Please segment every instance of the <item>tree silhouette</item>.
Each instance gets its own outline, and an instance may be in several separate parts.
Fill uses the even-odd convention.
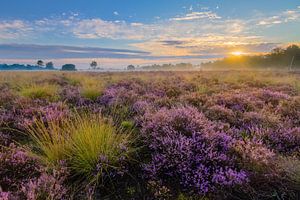
[[[53,62],[50,62],[46,63],[46,69],[52,70],[53,68],[54,70],[54,66]]]
[[[92,69],[96,69],[97,65],[98,65],[96,61],[92,61],[90,64],[90,65]]]
[[[128,65],[127,68],[127,70],[135,70],[135,66],[133,65]]]
[[[62,71],[76,71],[76,66],[73,64],[66,64],[62,66]]]
[[[42,60],[38,60],[37,63],[37,65],[41,67],[44,66],[44,62]]]

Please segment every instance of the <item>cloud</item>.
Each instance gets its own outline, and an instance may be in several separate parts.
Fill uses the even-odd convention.
[[[0,21],[0,40],[3,39],[15,39],[26,36],[32,29],[26,23],[21,20],[11,20],[9,21]]]
[[[73,25],[72,31],[75,37],[87,39],[92,39],[103,38],[116,39],[139,40],[143,39],[150,36],[154,34],[154,30],[151,29],[151,25],[145,25],[141,23],[131,23],[129,24],[124,21],[107,21],[97,18],[93,19],[86,19],[78,21],[74,27]]]
[[[295,9],[293,10],[287,10],[282,12],[277,15],[265,18],[265,19],[258,20],[258,21],[257,25],[270,27],[271,26],[279,24],[291,22],[296,21],[300,21],[300,10]]]
[[[139,58],[144,57],[149,55],[149,53],[144,51],[131,50],[125,49],[112,49],[106,48],[84,47],[69,46],[53,45],[43,45],[21,44],[0,44],[0,58],[5,59],[11,58],[24,59],[47,59],[70,58],[93,58],[97,57],[108,58]]]
[[[172,21],[185,21],[189,20],[206,19],[221,19],[221,17],[211,11],[206,11],[208,12],[193,12],[189,13],[184,16],[172,18],[169,19]]]
[[[117,16],[120,14],[116,11],[114,11],[113,14]]]

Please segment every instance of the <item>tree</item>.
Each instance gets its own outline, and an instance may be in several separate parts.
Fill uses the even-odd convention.
[[[98,65],[96,61],[92,61],[90,64],[90,65],[92,69],[96,69],[97,65]]]
[[[135,66],[133,65],[128,65],[127,68],[127,70],[135,70]]]
[[[54,70],[54,66],[53,62],[50,62],[46,63],[46,69],[52,70],[53,68]]]
[[[44,62],[42,60],[38,60],[37,63],[38,66],[40,67],[44,66]]]
[[[76,66],[73,64],[66,64],[62,66],[62,71],[76,71]]]

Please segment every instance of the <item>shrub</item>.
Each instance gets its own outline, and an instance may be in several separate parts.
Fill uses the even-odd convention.
[[[21,190],[19,196],[25,199],[32,200],[43,199],[60,200],[67,199],[68,195],[70,196],[67,192],[67,190],[63,184],[62,182],[63,180],[62,179],[58,179],[52,175],[49,175],[45,173],[42,173],[40,177],[33,179],[30,180],[22,185]]]
[[[234,149],[236,150],[239,155],[241,159],[240,163],[243,165],[243,168],[253,171],[259,172],[261,171],[265,171],[270,164],[274,161],[275,157],[275,153],[264,145],[263,142],[258,140],[245,139],[243,140],[239,140],[235,142]]]
[[[300,124],[300,108],[299,110],[300,104],[300,97],[298,96],[289,100],[285,100],[281,101],[276,110],[277,113],[288,120],[292,120],[291,121],[295,126],[299,126]]]
[[[20,147],[16,147],[13,143],[10,146],[1,150],[0,155],[0,185],[3,191],[16,191],[21,184],[31,178],[38,177],[40,173],[41,166],[36,158],[33,157],[28,154],[27,151]]]
[[[295,127],[297,128],[282,128],[265,132],[265,137],[267,141],[266,141],[269,146],[275,150],[281,153],[290,155],[294,154],[300,156],[300,127]]]
[[[224,133],[218,131],[220,128],[205,118],[203,114],[198,112],[195,108],[189,107],[180,107],[168,110],[162,109],[156,113],[152,114],[147,113],[142,126],[142,134],[152,154],[150,163],[145,164],[145,170],[149,179],[166,184],[174,190],[179,187],[184,192],[199,194],[208,194],[214,192],[220,192],[219,188],[233,187],[247,182],[247,176],[245,172],[239,169],[234,166],[234,157],[230,156],[230,151],[232,138]]]
[[[235,121],[237,120],[236,117],[237,117],[233,111],[223,106],[218,105],[214,105],[214,106],[209,107],[205,113],[208,118],[215,121],[219,120],[226,123],[234,124],[238,123]]]

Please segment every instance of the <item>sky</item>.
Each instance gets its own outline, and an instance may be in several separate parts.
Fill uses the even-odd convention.
[[[228,56],[234,52],[238,52],[249,55],[267,52],[278,46],[284,46],[294,43],[300,43],[300,0],[294,0],[151,0],[17,0],[0,0],[0,63],[16,63],[35,64],[37,60],[52,61],[57,66],[67,63],[74,63],[80,68],[88,68],[91,61],[95,59],[100,67],[123,68],[130,64],[139,65],[145,65],[157,63],[174,63],[189,62],[195,64]]]

